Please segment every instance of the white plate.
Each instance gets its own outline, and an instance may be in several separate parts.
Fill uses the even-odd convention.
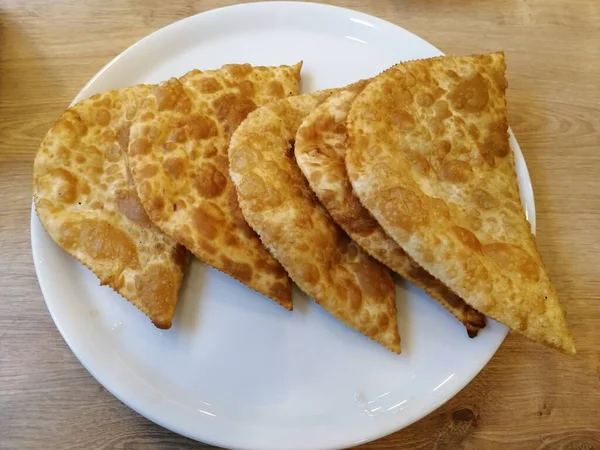
[[[156,330],[144,315],[108,288],[100,287],[96,277],[55,245],[32,213],[31,227],[33,254],[40,285],[52,317],[69,346],[92,375],[122,401],[152,421],[188,437],[220,446],[262,450],[340,448],[372,440],[407,426],[443,404],[473,379],[496,351],[508,330],[492,320],[476,339],[467,338],[464,328],[435,302],[410,285],[398,281],[397,294],[403,354],[395,355],[338,322],[297,291],[294,295],[295,309],[292,314],[229,278],[194,259],[187,274],[171,331]],[[153,33],[118,56],[95,76],[74,100],[105,90],[141,83],[154,83],[196,68],[207,69],[234,62],[274,65],[304,60],[303,91],[343,85],[376,74],[399,61],[441,55],[435,47],[401,28],[371,16],[335,7],[303,3],[256,3],[225,8],[190,17]],[[523,200],[531,223],[535,226],[534,200],[526,165],[515,139],[511,134]]]

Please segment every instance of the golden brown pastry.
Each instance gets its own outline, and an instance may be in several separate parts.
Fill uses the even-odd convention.
[[[513,155],[508,142],[505,93],[506,86],[504,57],[501,52],[487,55],[464,57],[443,57],[400,64],[373,80],[354,101],[348,119],[349,140],[346,156],[346,166],[355,193],[388,234],[420,265],[479,311],[503,323],[533,340],[568,353],[575,353],[574,342],[565,322],[565,315],[541,259],[520,202]]]
[[[260,242],[258,237],[245,221],[239,208],[234,187],[229,179],[227,151],[231,135],[247,114],[264,103],[298,93],[301,63],[294,66],[266,67],[253,67],[249,65],[227,65],[218,70],[190,72],[179,79],[174,78],[157,86],[150,91],[132,127],[129,148],[129,158],[132,174],[142,203],[151,220],[165,233],[188,248],[198,258],[274,300],[287,309],[292,309],[291,283],[285,271]]]
[[[236,186],[241,208],[248,222],[257,232],[267,247],[282,264],[299,287],[338,319],[395,352],[400,353],[400,340],[397,327],[395,288],[389,271],[369,256],[337,227],[315,198],[294,159],[293,142],[298,128],[305,117],[332,92],[322,91],[271,103],[250,114],[234,134],[229,150],[231,176]]]
[[[126,159],[128,128],[142,101],[152,88],[144,85],[105,92],[84,100],[67,110],[52,127],[41,144],[34,162],[34,196],[35,208],[42,224],[53,240],[97,275],[103,285],[108,285],[141,310],[160,328],[170,328],[188,255],[186,250],[152,224],[141,206],[127,168]]]
[[[406,279],[424,290],[442,305],[464,324],[470,337],[474,337],[485,324],[485,319],[483,315],[468,305],[438,280],[432,276],[407,255],[397,243],[387,235],[383,229],[363,206],[353,192],[345,167],[346,141],[347,137],[346,122],[352,103],[369,81],[365,80],[334,93],[307,116],[298,131],[295,143],[295,155],[298,165],[307,179],[312,189],[337,224],[358,244],[372,256]]]

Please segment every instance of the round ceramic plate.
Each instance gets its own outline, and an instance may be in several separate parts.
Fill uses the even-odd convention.
[[[194,259],[186,275],[172,329],[158,331],[140,311],[106,287],[100,287],[96,277],[52,242],[32,212],[31,228],[34,259],[41,288],[53,319],[70,347],[90,373],[119,399],[149,419],[180,434],[218,446],[245,449],[319,449],[347,447],[384,436],[416,421],[443,404],[475,377],[504,340],[508,329],[492,320],[476,339],[469,339],[462,325],[421,291],[398,279],[397,286],[398,315],[403,354],[395,355],[334,319],[299,291],[294,292],[294,312],[287,311],[230,278]],[[441,51],[409,32],[382,20],[353,11],[308,3],[255,3],[225,8],[196,15],[161,29],[132,46],[101,70],[78,95],[75,101],[104,90],[142,83],[155,83],[195,68],[216,68],[226,63],[291,64],[303,59],[303,91],[340,86],[375,75],[398,61],[440,55]],[[523,200],[530,221],[534,227],[534,200],[526,166],[516,141],[511,137]]]

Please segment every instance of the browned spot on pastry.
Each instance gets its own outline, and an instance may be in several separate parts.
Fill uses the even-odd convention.
[[[241,95],[245,97],[250,97],[254,95],[254,86],[252,82],[248,80],[244,80],[237,84],[237,86]]]
[[[428,107],[432,105],[434,101],[433,97],[428,93],[419,93],[417,96],[416,101],[419,106],[424,107]]]
[[[191,106],[191,102],[187,95],[183,86],[179,80],[173,78],[153,88],[153,92],[157,103],[157,107],[159,111],[172,110],[185,113],[190,111]]]
[[[98,125],[103,126],[107,126],[110,122],[111,118],[111,114],[110,113],[107,109],[101,108],[96,111],[96,121]]]
[[[229,93],[230,94],[225,94],[215,100],[213,103],[218,120],[224,123],[226,130],[231,134],[246,117],[251,112],[256,109],[256,105],[252,99],[245,97]]]
[[[62,168],[58,168],[50,171],[43,176],[38,184],[43,185],[48,184],[48,191],[55,191],[59,201],[62,203],[70,204],[76,201],[78,192],[77,191],[78,181],[77,177],[67,170]],[[52,184],[54,188],[50,187]]]
[[[361,291],[359,287],[355,284],[349,281],[347,281],[343,286],[345,290],[345,297],[346,297],[350,307],[350,310],[355,312],[360,311],[363,305],[363,296]]]
[[[285,271],[281,265],[275,261],[269,260],[262,260],[257,263],[257,267],[261,270],[271,275],[276,278],[283,278],[287,276]]]
[[[223,65],[223,69],[227,71],[232,77],[237,78],[243,78],[251,73],[253,69],[250,64],[232,64],[228,65]]]
[[[487,244],[483,248],[484,254],[489,257],[497,263],[501,269],[519,273],[527,279],[534,281],[539,281],[539,269],[534,259],[524,250],[519,247],[513,245],[501,243]]]
[[[388,328],[389,324],[390,324],[390,320],[388,316],[388,315],[381,313],[378,320],[378,328],[382,331]]]
[[[452,114],[449,109],[448,104],[445,100],[440,100],[434,104],[434,110],[435,114],[438,119],[443,120],[448,118],[452,116]]]
[[[56,156],[61,160],[68,160],[70,157],[70,151],[67,147],[63,146],[60,146],[56,153]]]
[[[446,132],[444,123],[441,120],[437,119],[433,119],[435,120],[430,120],[428,124],[429,128],[430,131],[435,135],[442,135]]]
[[[253,271],[250,265],[246,263],[241,262],[237,262],[232,260],[226,256],[222,256],[221,258],[223,265],[223,270],[242,282],[248,283],[252,279],[252,275]]]
[[[204,116],[193,116],[187,124],[187,129],[189,137],[196,140],[207,139],[218,135],[217,127],[214,121],[208,117]]]
[[[489,95],[487,86],[483,77],[480,73],[476,73],[472,78],[461,81],[448,96],[454,108],[458,110],[464,110],[470,113],[474,113],[482,111],[486,106],[489,100]]]
[[[166,173],[173,179],[177,179],[181,177],[184,173],[186,168],[187,163],[183,158],[175,157],[166,158],[163,164],[163,167]]]
[[[417,225],[426,222],[427,218],[427,213],[421,204],[421,202],[416,194],[409,190],[401,187],[397,187],[387,191],[382,199],[382,213],[392,224],[410,232]]]
[[[144,179],[153,177],[157,174],[158,170],[157,166],[151,165],[146,165],[139,170],[139,174],[140,178]]]
[[[476,252],[481,252],[481,243],[475,235],[470,231],[462,227],[457,226],[453,226],[452,228],[459,241],[466,246],[472,250]]]
[[[163,198],[159,196],[154,196],[152,199],[150,209],[150,213],[159,216],[163,211],[165,207],[165,202]]]
[[[268,94],[276,98],[283,98],[285,94],[284,92],[283,85],[279,82],[275,80],[274,80],[269,83],[267,87],[268,91]]]
[[[121,151],[120,147],[116,144],[112,144],[114,145],[109,146],[105,153],[105,158],[110,162],[114,162],[112,163],[119,161],[121,157]]]
[[[279,282],[275,282],[270,286],[269,291],[269,295],[273,298],[289,298],[290,295],[289,290],[283,283]]]
[[[480,188],[476,188],[478,189],[473,190],[472,196],[473,200],[477,206],[483,209],[487,210],[497,208],[500,204],[500,202],[488,192],[484,189]]]
[[[504,129],[501,125],[495,127],[491,133],[487,136],[483,144],[481,144],[480,153],[486,153],[498,157],[503,157],[507,156],[510,150],[508,143],[507,132],[505,127]]]
[[[200,240],[197,244],[201,250],[202,249],[205,252],[211,255],[216,255],[217,253],[217,249],[215,246],[204,240]]]
[[[461,183],[465,182],[470,178],[472,174],[472,170],[470,165],[466,162],[461,160],[445,160],[441,165],[439,172],[439,175],[442,180],[448,181],[452,183]]]
[[[130,156],[135,156],[146,155],[150,153],[151,149],[151,145],[146,138],[139,138],[133,141],[129,149]]]
[[[301,276],[303,281],[310,284],[314,285],[318,282],[320,278],[320,274],[318,269],[315,265],[308,263],[303,266],[300,270]]]
[[[155,117],[154,113],[147,111],[142,115],[140,120],[144,122],[149,121],[154,119]]]
[[[418,153],[409,151],[406,155],[408,161],[409,161],[412,168],[414,170],[420,175],[426,175],[430,168],[429,163],[426,158]]]
[[[214,78],[210,77],[205,78],[200,78],[198,81],[194,82],[194,85],[201,93],[210,94],[217,92],[222,89],[220,82]]]
[[[67,221],[61,226],[59,239],[61,246],[71,251],[76,251],[80,248],[96,260],[110,260],[118,263],[123,267],[139,267],[139,263],[137,257],[137,251],[135,245],[126,233],[105,221],[99,220],[84,220],[80,221]]]
[[[199,169],[197,174],[193,181],[195,187],[199,195],[206,198],[213,198],[219,196],[224,190],[227,183],[227,180],[223,174],[211,163],[204,163]]]
[[[264,199],[267,195],[267,190],[266,186],[264,182],[259,176],[252,173],[250,173],[241,181],[239,188],[242,192],[243,190],[244,195],[250,199]]]
[[[387,270],[382,270],[381,266],[373,261],[363,259],[359,264],[353,265],[355,274],[364,293],[374,299],[386,298],[386,293],[393,290],[393,284],[391,276]]]
[[[392,122],[392,124],[396,126],[399,131],[407,131],[411,130],[415,127],[415,123],[414,119],[411,114],[404,110],[399,110],[393,112],[390,118]]]
[[[194,226],[201,236],[207,239],[212,240],[217,237],[219,228],[222,226],[222,220],[216,217],[212,208],[208,208],[208,205],[204,205],[204,209],[201,205],[193,211],[193,216],[192,218]]]
[[[116,196],[116,201],[119,211],[131,220],[138,223],[143,226],[147,226],[150,222],[134,190],[130,188],[130,190],[118,192]]]
[[[474,124],[470,124],[468,128],[468,131],[472,138],[477,140],[478,139],[480,134],[478,129],[476,125]]]

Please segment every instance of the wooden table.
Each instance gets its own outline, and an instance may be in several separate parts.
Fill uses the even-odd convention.
[[[534,184],[538,214],[538,244],[567,310],[579,352],[576,357],[566,357],[511,334],[492,361],[470,385],[440,409],[407,429],[361,448],[368,449],[600,449],[600,2],[596,0],[436,0],[345,1],[336,3],[382,17],[415,32],[448,53],[465,54],[503,49],[507,52],[508,66],[510,122],[524,152]],[[156,426],[120,403],[88,374],[65,344],[47,312],[33,271],[29,233],[32,163],[36,149],[48,128],[90,77],[119,52],[156,29],[184,17],[233,2],[178,0],[0,0],[0,448],[22,449],[203,449],[209,448]]]

